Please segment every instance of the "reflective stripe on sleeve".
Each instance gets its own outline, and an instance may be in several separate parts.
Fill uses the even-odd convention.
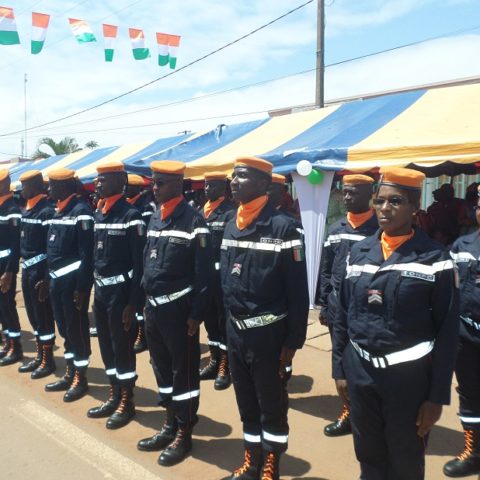
[[[125,223],[95,223],[94,229],[97,230],[109,229],[113,230],[117,229],[118,230],[123,230],[128,229],[128,228],[133,226],[140,225],[146,226],[145,222],[142,220],[132,220],[132,221]]]
[[[455,253],[450,251],[450,255],[455,262],[458,263],[463,263],[468,262],[471,260],[476,260],[474,256],[469,252],[459,252]]]

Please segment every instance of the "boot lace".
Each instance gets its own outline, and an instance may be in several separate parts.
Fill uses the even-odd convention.
[[[268,453],[266,458],[263,470],[261,480],[272,480],[276,477],[274,477],[275,473],[275,453],[271,452],[269,453]]]
[[[349,407],[345,405],[344,405],[341,413],[337,421],[342,422],[343,422],[349,419],[350,413]]]
[[[43,346],[41,360],[41,362],[39,366],[40,369],[44,369],[46,367],[48,359],[49,347],[45,346]]]
[[[185,435],[185,431],[182,429],[178,429],[177,433],[174,440],[173,441],[169,446],[169,448],[176,449],[184,439]]]
[[[73,382],[72,380],[71,388],[75,388],[79,386],[81,381],[80,373],[77,370],[74,375]]]
[[[143,336],[143,328],[139,326],[136,338],[134,344],[135,346],[139,346],[142,344]]]
[[[123,414],[126,408],[126,406],[128,402],[128,390],[124,389],[122,389],[121,394],[121,396],[119,404],[116,410],[116,413],[121,414]],[[113,395],[113,387],[111,387],[112,389],[112,397]]]
[[[218,376],[223,377],[227,375],[228,365],[228,358],[226,354],[222,354],[218,370]]]
[[[244,454],[244,462],[242,466],[237,469],[233,472],[233,478],[238,477],[242,475],[248,471],[252,464],[252,458],[251,453],[249,449],[245,449]]]
[[[474,434],[472,430],[465,430],[464,433],[465,444],[464,451],[459,455],[457,457],[458,460],[463,461],[467,459],[473,453],[474,445]]]

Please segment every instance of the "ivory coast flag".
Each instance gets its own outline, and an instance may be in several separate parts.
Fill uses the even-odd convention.
[[[32,12],[32,25],[31,48],[31,53],[36,54],[40,53],[44,45],[50,18],[50,15]]]
[[[114,53],[114,47],[118,29],[118,27],[113,25],[103,24],[104,45],[105,53],[105,62],[112,62]]]
[[[0,6],[0,44],[5,45],[9,45],[20,44],[20,41],[16,25],[13,9],[9,7],[4,7]]]
[[[93,32],[86,21],[76,19],[68,18],[73,33],[79,43],[96,42],[96,38]]]
[[[142,60],[150,57],[150,51],[146,44],[144,33],[142,29],[129,28],[129,34],[132,46],[132,52],[135,60]]]
[[[180,42],[180,36],[156,32],[158,51],[158,65],[163,66],[170,64],[170,68],[173,69],[175,68],[177,60],[177,52]]]

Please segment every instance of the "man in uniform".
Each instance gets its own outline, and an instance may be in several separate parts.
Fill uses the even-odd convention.
[[[6,366],[20,361],[23,357],[23,353],[20,341],[20,326],[15,297],[16,291],[16,277],[19,267],[19,257],[20,229],[21,213],[13,198],[10,188],[11,183],[8,169],[2,169],[0,173],[0,316],[5,337],[5,346],[0,352],[0,366]]]
[[[236,159],[231,187],[233,199],[240,203],[235,219],[227,224],[221,248],[221,274],[227,320],[227,341],[230,365],[236,397],[243,426],[245,451],[243,465],[232,473],[229,479],[252,480],[260,477],[264,480],[279,480],[279,462],[281,454],[287,450],[289,428],[287,418],[288,402],[285,367],[291,363],[296,350],[302,347],[305,340],[309,305],[306,267],[302,238],[292,222],[278,212],[268,200],[267,193],[271,180],[272,164],[254,157]]]
[[[226,198],[227,176],[221,172],[212,172],[205,175],[205,193],[207,201],[203,209],[202,214],[211,233],[214,254],[215,272],[209,292],[209,301],[205,319],[205,325],[208,335],[208,342],[210,353],[209,363],[200,371],[200,380],[215,380],[214,386],[215,390],[223,390],[229,387],[231,383],[231,379],[229,371],[225,326],[225,317],[220,277],[220,248],[226,223],[235,216],[235,206]]]
[[[459,272],[460,314],[459,346],[456,361],[455,371],[458,384],[460,411],[459,417],[464,431],[465,446],[463,451],[455,458],[446,463],[443,470],[445,475],[457,478],[480,474],[480,260],[480,245],[479,230],[456,240],[452,248],[451,255],[458,267]],[[475,211],[477,222],[480,226],[480,200]]]
[[[75,171],[61,168],[48,173],[51,197],[57,204],[56,213],[52,219],[48,235],[47,256],[50,279],[50,296],[55,319],[59,333],[64,339],[66,366],[65,375],[60,380],[46,385],[46,391],[66,391],[63,398],[65,402],[74,401],[84,396],[88,389],[86,374],[91,352],[89,331],[88,312],[89,297],[93,281],[93,217],[90,207],[76,195]]]
[[[94,263],[95,292],[93,309],[95,317],[101,354],[110,384],[109,399],[98,407],[90,409],[87,414],[90,418],[100,418],[109,417],[106,424],[107,428],[114,429],[126,426],[134,415],[133,390],[136,378],[136,360],[133,347],[135,339],[135,315],[141,291],[140,284],[143,268],[143,250],[145,234],[145,224],[138,210],[127,202],[124,195],[126,176],[123,164],[119,162],[112,162],[97,167],[98,176],[97,185],[101,197],[104,201],[102,207],[95,212]]]
[[[161,431],[152,437],[139,441],[138,449],[148,451],[164,449],[158,460],[159,464],[169,466],[181,462],[192,448],[192,430],[197,421],[197,413],[199,402],[199,365],[200,361],[199,326],[204,317],[207,302],[208,288],[213,272],[213,261],[210,233],[201,215],[193,208],[189,206],[182,195],[185,163],[176,161],[156,161],[151,164],[153,175],[153,191],[160,208],[152,217],[147,232],[147,242],[144,252],[144,269],[143,284],[147,297],[146,335],[152,362],[156,375],[161,399],[160,404],[167,409],[166,421]]]
[[[146,225],[148,224],[153,213],[154,209],[152,205],[148,200],[145,189],[145,184],[144,180],[140,175],[132,174],[128,174],[128,180],[126,193],[127,201],[139,210]],[[148,349],[145,336],[144,319],[145,295],[142,288],[142,292],[139,296],[139,301],[136,313],[136,323],[137,333],[134,345],[135,353],[140,353]]]
[[[329,227],[326,240],[324,244],[317,290],[316,302],[320,307],[319,319],[322,324],[327,326],[332,332],[332,323],[335,317],[336,307],[340,284],[345,275],[347,258],[353,245],[357,242],[375,233],[378,228],[378,222],[370,203],[373,191],[373,179],[366,175],[355,174],[343,176],[343,202],[348,214],[337,221]],[[351,433],[350,415],[348,403],[344,403],[342,412],[338,419],[324,428],[324,434],[328,436],[339,436]]]
[[[56,369],[53,353],[53,348],[55,341],[55,327],[52,309],[48,295],[48,285],[47,244],[50,222],[55,212],[44,191],[43,177],[41,172],[37,170],[32,170],[24,173],[19,177],[22,184],[22,196],[26,201],[26,205],[22,215],[21,226],[20,249],[22,260],[22,291],[27,315],[35,335],[37,353],[36,357],[19,368],[19,372],[24,373],[31,372],[31,379],[43,378],[53,373]]]

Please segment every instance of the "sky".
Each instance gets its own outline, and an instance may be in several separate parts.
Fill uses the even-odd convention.
[[[28,128],[67,116],[101,103],[163,76],[172,70],[158,66],[155,31],[182,35],[176,71],[171,75],[120,99],[72,118],[27,131],[27,155],[32,155],[40,138],[50,137],[57,141],[72,135],[81,146],[93,139],[102,147],[155,140],[183,132],[213,129],[219,124],[231,124],[265,117],[269,110],[311,103],[315,100],[316,0],[264,29],[184,69],[180,68],[237,39],[306,2],[302,0],[61,0],[3,0],[2,6],[14,8],[21,45],[0,46],[0,162],[20,154],[26,106]],[[480,75],[480,0],[325,0],[325,100],[333,99]],[[31,12],[51,14],[51,19],[44,48],[39,55],[30,55]],[[128,36],[128,27],[143,28],[152,57],[141,61],[134,60]],[[69,28],[68,17],[88,21],[97,38],[97,43],[78,44]],[[113,63],[104,62],[102,23],[118,25],[119,30]],[[374,55],[370,54],[416,42],[422,43]],[[25,102],[24,75],[28,76]]]

